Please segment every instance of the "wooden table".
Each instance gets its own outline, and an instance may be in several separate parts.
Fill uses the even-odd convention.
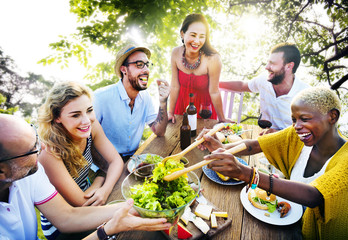
[[[201,168],[194,171],[200,178],[204,196],[211,202],[220,209],[227,211],[232,220],[232,224],[220,233],[213,237],[214,240],[247,239],[301,239],[301,226],[300,221],[291,225],[285,226],[276,226],[264,223],[255,218],[244,209],[240,200],[240,192],[245,185],[226,186],[217,184],[206,177]],[[179,129],[182,123],[182,116],[177,116],[177,121],[175,124],[169,123],[164,137],[158,137],[151,135],[140,147],[135,154],[150,153],[156,154],[165,157],[180,152]],[[117,239],[129,239],[154,240],[167,239],[161,232],[132,231],[118,234]],[[123,180],[129,173],[126,168],[126,163],[123,173],[109,197],[108,201],[119,199],[123,199],[121,191],[121,185]],[[189,165],[192,165],[202,160],[204,155],[209,153],[206,151],[202,151],[196,148],[185,155],[190,161]],[[250,129],[253,131],[244,132],[241,136],[245,139],[256,139],[261,130],[258,126],[252,125],[243,125],[243,129]],[[251,156],[243,156],[242,158],[251,166],[260,167],[259,158],[263,157],[262,153]],[[198,119],[197,128],[197,135],[203,127],[203,120]],[[205,124],[210,128],[216,124],[217,120],[208,120]]]

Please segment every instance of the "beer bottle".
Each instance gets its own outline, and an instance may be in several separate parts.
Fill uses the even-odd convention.
[[[191,137],[192,137],[196,136],[197,120],[197,110],[194,104],[194,97],[193,93],[191,93],[189,94],[190,100],[188,107],[187,105],[186,111],[188,115],[188,118],[189,124],[191,128]]]
[[[191,143],[191,129],[188,120],[188,114],[185,112],[183,115],[183,122],[181,127],[180,128],[180,146],[182,150],[183,150],[188,147]]]

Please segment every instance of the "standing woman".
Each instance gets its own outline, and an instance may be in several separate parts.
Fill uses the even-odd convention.
[[[220,92],[218,87],[222,64],[218,52],[211,46],[209,36],[209,27],[207,22],[203,15],[199,14],[190,14],[185,19],[180,30],[183,46],[179,46],[173,49],[171,58],[172,76],[170,98],[168,119],[175,123],[175,118],[174,114],[182,115],[189,103],[189,94],[194,93],[194,104],[199,112],[200,103],[212,103],[212,114],[211,119],[218,119],[224,123],[226,120],[223,112],[222,103]]]
[[[123,168],[123,160],[105,135],[100,124],[96,119],[93,109],[91,91],[86,87],[74,82],[64,82],[55,85],[49,93],[44,104],[40,107],[38,120],[39,124],[39,134],[46,147],[39,156],[39,161],[44,167],[45,171],[51,182],[70,205],[77,206],[104,205],[115,184],[121,175]],[[91,150],[92,143],[96,149],[108,163],[108,170],[105,178],[102,176],[97,176],[91,185],[88,178],[88,173],[93,161]],[[41,215],[41,221],[45,236],[49,239],[55,239],[59,234],[58,230],[53,226]]]

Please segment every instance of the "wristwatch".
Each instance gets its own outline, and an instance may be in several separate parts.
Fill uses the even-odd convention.
[[[99,240],[107,240],[111,238],[106,234],[106,233],[104,229],[104,225],[107,223],[105,221],[104,223],[100,225],[97,229],[97,235]]]

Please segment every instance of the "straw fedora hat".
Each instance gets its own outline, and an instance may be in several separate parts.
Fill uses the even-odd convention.
[[[151,54],[151,53],[149,49],[145,47],[136,46],[135,44],[129,44],[118,52],[116,58],[116,62],[114,68],[114,70],[117,76],[120,78],[122,77],[121,73],[120,68],[127,57],[136,51],[141,51],[145,53],[150,60]]]

